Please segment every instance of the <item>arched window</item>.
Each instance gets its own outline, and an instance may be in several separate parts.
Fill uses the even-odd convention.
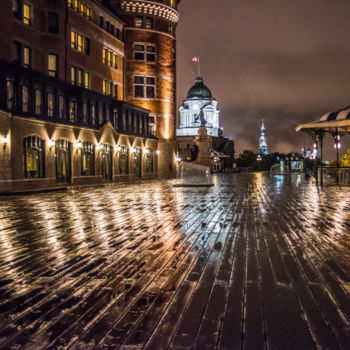
[[[85,176],[94,176],[95,146],[90,142],[83,142],[82,145],[81,153],[81,157],[82,175]]]
[[[23,147],[24,145],[25,177],[28,178],[40,178],[44,177],[44,141],[39,138],[40,137],[34,136],[29,136],[24,139]]]
[[[56,169],[56,176],[57,182],[64,183],[68,183],[70,182],[71,174],[71,144],[68,140],[58,139],[60,140],[56,140],[55,147]]]
[[[109,145],[105,144],[103,145],[102,154],[102,173],[103,177],[107,180],[112,180],[112,160],[113,148]]]
[[[128,164],[129,160],[129,151],[127,147],[123,146],[121,146],[119,153],[119,174],[128,174],[129,172],[129,168]]]

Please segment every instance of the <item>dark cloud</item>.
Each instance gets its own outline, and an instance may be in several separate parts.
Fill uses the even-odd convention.
[[[269,147],[271,151],[290,151],[299,149],[305,143],[310,146],[313,142],[305,135],[295,133],[294,127],[299,123],[315,120],[324,113],[350,104],[350,47],[349,43],[350,23],[348,16],[350,12],[350,2],[343,0],[283,0],[182,0],[180,7],[181,17],[177,32],[178,46],[177,68],[178,72],[178,104],[183,100],[196,75],[196,66],[190,61],[193,56],[200,56],[202,73],[206,83],[219,103],[221,111],[221,123],[225,128],[225,134],[235,139],[237,153],[247,148],[256,150],[258,145],[260,119],[265,118]]]

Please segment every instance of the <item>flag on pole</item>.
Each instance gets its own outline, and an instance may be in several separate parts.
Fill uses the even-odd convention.
[[[199,57],[193,57],[192,60],[192,62],[199,62]]]

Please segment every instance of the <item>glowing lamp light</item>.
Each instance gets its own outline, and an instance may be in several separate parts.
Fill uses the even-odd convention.
[[[131,153],[135,153],[136,152],[136,148],[134,146],[131,150]]]
[[[116,147],[116,151],[119,152],[121,150],[121,146],[119,145]]]
[[[158,155],[160,154],[160,150],[158,148],[156,151],[157,156]]]
[[[144,149],[144,153],[147,154],[149,153],[149,149],[145,148],[147,149]]]
[[[83,142],[79,141],[76,143],[76,147],[80,149],[82,148],[82,143]]]
[[[9,143],[9,139],[7,135],[6,135],[2,138],[3,148],[5,149],[8,143]]]
[[[175,161],[180,162],[181,160],[181,158],[177,156],[175,157]]]
[[[54,145],[55,147],[55,140],[52,139],[48,141],[48,145],[51,149]]]
[[[101,143],[99,144],[98,145],[98,150],[103,150],[103,144]]]
[[[335,150],[336,149],[341,149],[341,145],[342,146],[340,142],[336,143],[334,145]]]

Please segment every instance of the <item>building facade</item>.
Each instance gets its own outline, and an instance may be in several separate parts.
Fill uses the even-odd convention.
[[[131,35],[129,41],[122,18],[122,9],[111,2],[92,0],[12,0],[4,3],[0,20],[0,122],[0,161],[2,165],[0,172],[0,192],[57,186],[63,184],[81,184],[142,178],[153,178],[159,176],[161,168],[163,176],[170,175],[175,161],[175,154],[169,154],[172,148],[160,147],[172,138],[164,134],[160,105],[163,109],[161,94],[152,89],[145,67],[137,68],[144,77],[144,99],[138,102],[129,92],[136,87],[127,76],[133,64],[126,58],[129,46],[135,48]],[[158,68],[163,66],[163,46],[159,44],[156,49],[154,80],[160,82],[165,73]],[[176,6],[163,5],[172,9],[177,15]],[[173,32],[171,38],[174,47],[175,37]],[[169,153],[162,156],[162,148]],[[171,90],[171,99],[176,95]],[[171,72],[175,72],[175,68],[171,66]],[[169,134],[174,129],[170,125]],[[147,104],[147,100],[155,102]]]
[[[188,92],[186,100],[184,100],[179,110],[180,114],[180,123],[179,127],[176,131],[177,136],[194,136],[198,135],[198,130],[201,124],[205,124],[208,135],[218,137],[221,133],[219,122],[219,114],[218,103],[212,95],[208,87],[203,84],[203,78],[197,77],[195,81],[195,85],[192,86]]]
[[[217,172],[232,169],[234,161],[234,141],[223,136],[223,128],[220,127],[218,103],[212,96],[211,92],[207,86],[203,84],[203,78],[197,77],[194,84],[189,90],[186,98],[179,109],[180,115],[179,126],[176,131],[178,146],[178,156],[181,160],[209,166],[212,171]]]

